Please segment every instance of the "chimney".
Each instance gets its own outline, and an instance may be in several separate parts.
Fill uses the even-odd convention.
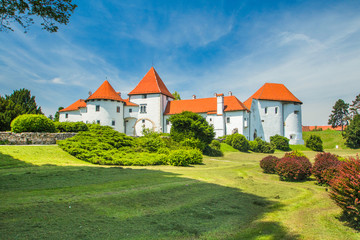
[[[223,115],[224,109],[224,94],[220,93],[222,94],[216,94],[217,102],[217,115]]]
[[[90,91],[88,93],[90,97],[92,94],[92,92]]]
[[[196,95],[194,95],[193,94],[192,99],[196,99]]]
[[[121,92],[117,92],[117,93],[121,98]]]
[[[232,96],[232,92],[230,90],[228,93],[229,96]]]

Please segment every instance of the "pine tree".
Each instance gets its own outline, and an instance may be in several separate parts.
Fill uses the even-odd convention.
[[[343,131],[343,126],[347,124],[347,117],[349,114],[349,104],[344,102],[342,99],[339,99],[335,104],[333,107],[332,113],[329,117],[328,124],[331,124],[333,128],[338,127],[336,126],[341,126],[342,133]]]

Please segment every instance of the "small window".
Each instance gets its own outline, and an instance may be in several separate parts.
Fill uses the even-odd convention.
[[[268,111],[268,108],[266,106],[264,110],[265,112],[266,115]]]
[[[120,106],[117,106],[116,110],[118,114],[119,112],[120,114]]]
[[[145,123],[145,119],[144,120],[143,118],[142,123]]]
[[[147,97],[146,93],[145,95],[144,93],[142,96],[143,99],[146,99]]]
[[[96,105],[96,112],[99,112],[100,110],[100,105]]]
[[[298,111],[294,111],[294,114],[298,114],[300,112]]]
[[[275,114],[279,113],[278,112],[278,107],[275,107]]]
[[[97,120],[97,124],[100,124],[100,120]]]
[[[130,113],[132,113],[132,109],[130,107],[129,112]]]
[[[115,120],[112,120],[112,126],[115,126]]]
[[[146,113],[146,104],[142,104],[141,106],[140,104],[140,113]]]
[[[211,123],[212,119],[212,118],[210,118],[209,120]]]
[[[261,121],[264,122],[264,120]]]
[[[169,125],[169,120],[166,120],[166,125]]]
[[[68,118],[68,113],[66,113],[65,116],[65,118]]]
[[[226,123],[230,123],[230,117],[227,117],[226,121],[228,122]]]

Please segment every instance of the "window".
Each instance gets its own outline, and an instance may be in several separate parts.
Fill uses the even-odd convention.
[[[112,120],[112,126],[115,126],[115,120]]]
[[[264,120],[261,121],[264,122]]]
[[[130,113],[132,113],[132,109],[130,107],[129,112]]]
[[[100,120],[97,120],[97,124],[100,124]]]
[[[145,95],[144,93],[142,96],[143,99],[146,99],[147,97],[146,93]]]
[[[141,104],[140,107],[140,113],[146,113],[146,104]]]
[[[117,106],[116,110],[119,114],[120,112],[120,106]]]
[[[275,114],[279,113],[278,112],[278,107],[275,107]]]
[[[226,121],[228,122],[226,123],[230,123],[230,117],[227,117]]]
[[[209,120],[211,123],[212,119],[212,118],[210,118]]]
[[[169,120],[167,118],[166,122],[166,125],[169,125]]]
[[[100,110],[100,105],[96,105],[96,112],[99,112]]]
[[[65,118],[68,118],[68,113],[66,113],[65,116]]]
[[[144,120],[143,118],[142,123],[145,123],[145,119]]]
[[[298,114],[300,112],[298,111],[294,111],[294,114]]]
[[[268,110],[268,108],[266,106],[265,108],[264,111],[265,109],[265,114],[267,114]]]

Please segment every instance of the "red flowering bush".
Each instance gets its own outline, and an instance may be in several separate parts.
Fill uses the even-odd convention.
[[[312,173],[315,177],[318,183],[320,184],[324,184],[328,185],[330,181],[334,178],[338,171],[338,167],[340,166],[342,162],[337,159],[339,158],[335,155],[330,153],[324,153],[319,153],[316,155],[314,164],[312,169]]]
[[[274,156],[270,155],[268,156],[263,158],[260,162],[260,166],[263,170],[264,174],[265,173],[273,174],[276,173],[275,169],[276,165],[280,159]]]
[[[299,181],[307,179],[311,174],[311,169],[312,167],[310,162],[308,158],[304,157],[282,157],[284,158],[280,159],[275,168],[277,173],[280,177],[280,180],[289,181]]]
[[[344,214],[348,219],[351,222],[356,226],[354,227],[360,228],[360,160],[358,156],[356,158],[350,157],[346,162],[342,163],[338,173],[334,179],[330,183],[331,191],[330,196],[336,203],[339,206],[343,209]]]

